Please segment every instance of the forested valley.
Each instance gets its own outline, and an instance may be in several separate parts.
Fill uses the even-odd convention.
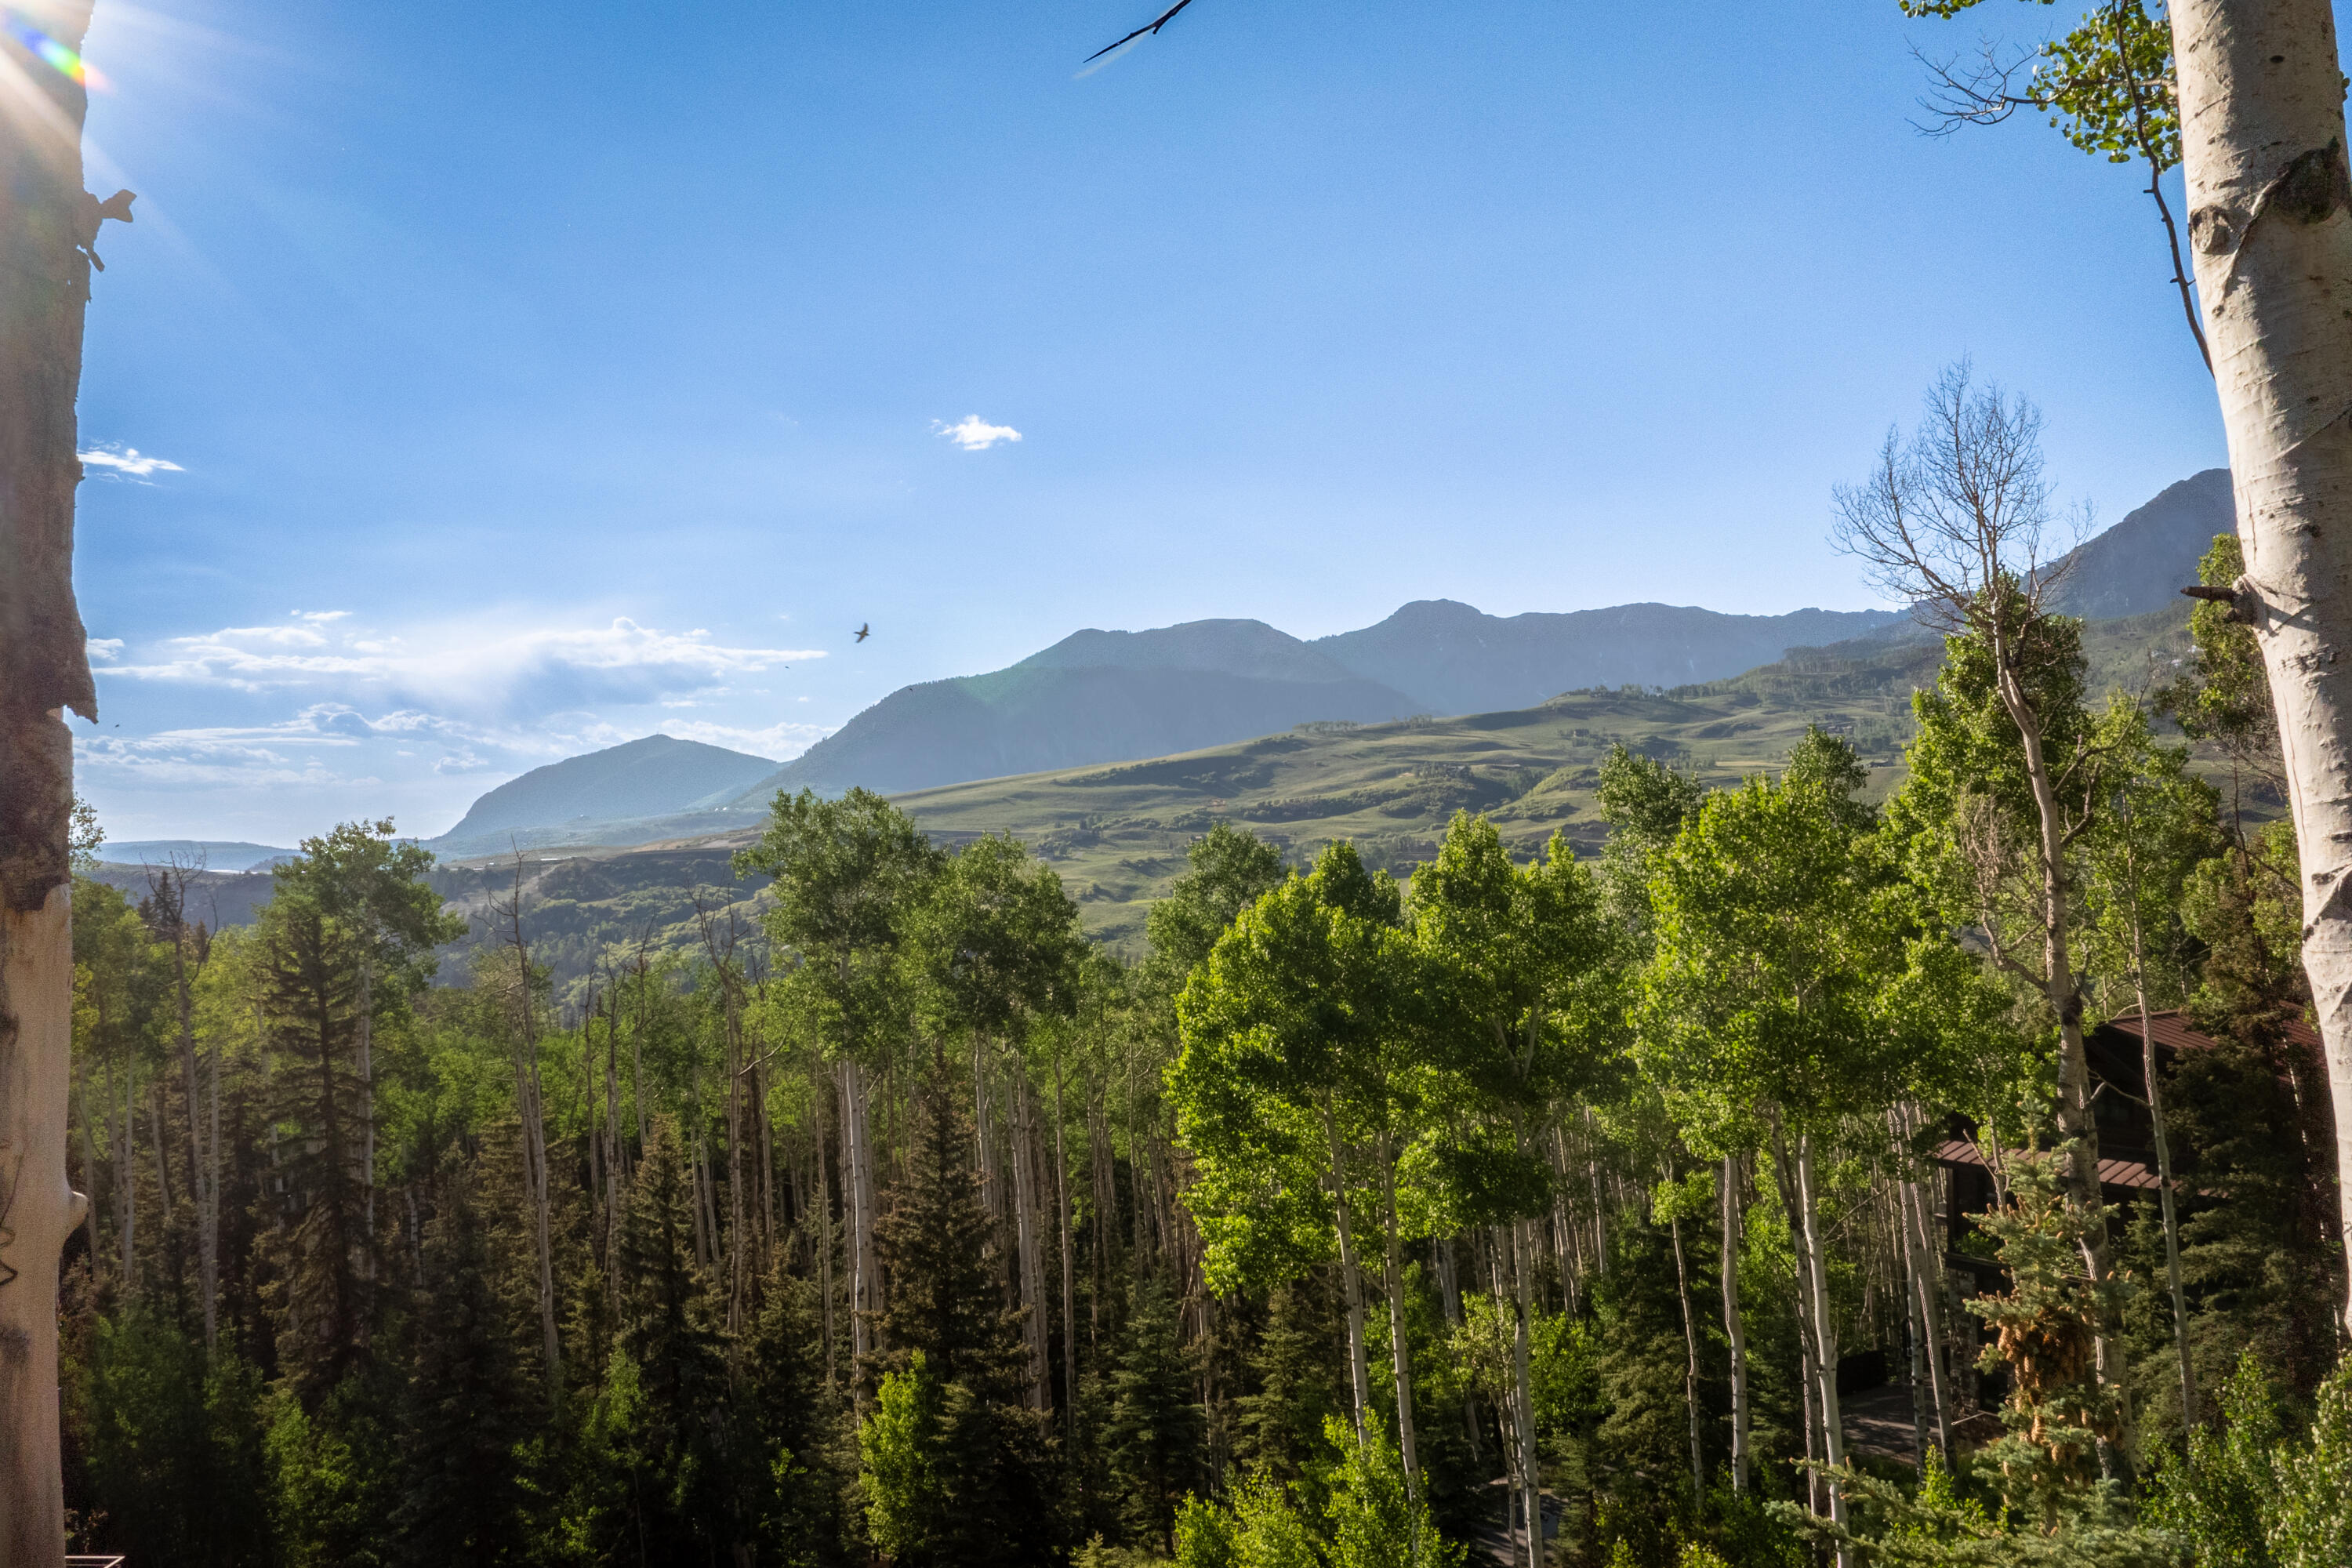
[[[771,894],[758,927],[715,899],[692,953],[618,945],[559,994],[510,900],[462,974],[433,973],[454,921],[422,879],[431,858],[366,822],[306,842],[251,926],[210,931],[169,867],[140,896],[76,880],[73,1180],[91,1201],[64,1284],[67,1493],[76,1546],[154,1564],[1149,1564],[1255,1568],[1535,1561],[1623,1568],[1953,1563],[2340,1564],[2352,1559],[2352,1363],[2345,1362],[2333,1119],[2305,1016],[2292,831],[2248,811],[2280,769],[2260,659],[2225,602],[2198,606],[2196,657],[2170,686],[2130,695],[2087,690],[2077,627],[1995,559],[1958,597],[1899,789],[1872,809],[1850,744],[1816,730],[1776,770],[1720,791],[1621,747],[1603,766],[1606,849],[1516,862],[1485,817],[1458,814],[1438,853],[1401,882],[1334,841],[1296,864],[1239,826],[1212,827],[1130,953],[1087,942],[1057,875],[1009,836],[940,851],[878,795],[783,795],[736,871]],[[2126,1021],[2152,1076],[2091,1060],[2105,1020]],[[2183,1019],[2199,1043],[2158,1059],[2154,1016]],[[2205,581],[2241,570],[2225,535]]]

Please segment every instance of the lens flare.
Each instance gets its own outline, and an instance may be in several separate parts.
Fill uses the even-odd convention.
[[[87,64],[79,54],[32,26],[21,14],[10,9],[0,16],[0,29],[28,51],[64,76],[90,90],[107,90],[109,84],[103,76]]]

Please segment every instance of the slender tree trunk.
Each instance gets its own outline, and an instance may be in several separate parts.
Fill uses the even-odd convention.
[[[115,1147],[114,1172],[119,1192],[120,1244],[121,1256],[121,1283],[127,1295],[136,1290],[135,1258],[136,1183],[134,1167],[136,1053],[126,1050],[122,1121]]]
[[[2344,90],[2332,8],[2326,0],[2177,0],[2171,5],[2190,242],[2229,448],[2246,575],[2238,582],[2237,612],[2254,625],[2271,681],[2301,859],[2305,918],[2303,952],[2326,1054],[2336,1126],[2341,1235],[2352,1235],[2352,180],[2347,180]]]
[[[176,1005],[178,1043],[190,1134],[189,1161],[198,1257],[198,1292],[207,1360],[215,1353],[217,1340],[217,1202],[206,1176],[216,1165],[216,1149],[207,1157],[202,1108],[204,1104],[194,1026],[193,985],[185,952],[190,937],[185,921],[186,874],[176,865],[163,874],[166,879],[159,889],[173,950],[173,988]]]
[[[1810,1132],[1801,1130],[1797,1133],[1794,1171],[1802,1239],[1798,1258],[1805,1272],[1804,1293],[1813,1322],[1819,1406],[1824,1463],[1835,1469],[1845,1464],[1841,1405],[1837,1389],[1838,1350],[1820,1232],[1818,1192]],[[1833,1480],[1827,1488],[1831,1520],[1841,1526],[1847,1521],[1843,1488]],[[1842,1548],[1838,1555],[1842,1565],[1851,1562],[1851,1552]]]
[[[864,1409],[863,1366],[874,1349],[872,1326],[880,1310],[878,1263],[874,1252],[874,1189],[866,1095],[861,1069],[854,1059],[845,1058],[841,1065],[851,1219],[850,1310],[853,1353],[861,1371],[854,1380],[859,1413]]]
[[[824,1121],[822,1095],[813,1096],[816,1123],[816,1167],[813,1205],[818,1225],[817,1253],[826,1382],[830,1389],[838,1378],[837,1336],[835,1320],[835,1294],[833,1268],[836,1242],[833,1174],[828,1173],[828,1140]],[[834,1173],[839,1171],[838,1160],[831,1162]]]
[[[79,1121],[82,1157],[82,1179],[88,1191],[95,1193],[97,1186],[97,1163],[96,1142],[91,1124],[91,1109],[86,1049],[73,1054],[74,1080],[73,1094],[80,1111]],[[102,1268],[99,1229],[99,1205],[93,1201],[86,1201],[84,1219],[92,1275],[95,1279]]]
[[[360,967],[360,993],[357,1022],[359,1052],[360,1109],[362,1126],[362,1148],[360,1152],[360,1175],[363,1204],[364,1222],[371,1238],[375,1235],[376,1202],[376,1124],[373,1068],[373,958],[362,955]],[[372,944],[372,933],[362,935],[363,947]]]
[[[2045,995],[2059,1024],[2058,1100],[2055,1120],[2070,1145],[2066,1183],[2074,1201],[2095,1210],[2101,1202],[2097,1129],[2090,1105],[2092,1089],[2082,1025],[2083,998],[2072,965],[2072,899],[2067,872],[2065,812],[2055,793],[2038,714],[2013,667],[2017,655],[1997,625],[1994,639],[2000,696],[2020,736],[2029,781],[2037,807]],[[2085,1264],[2093,1280],[2105,1280],[2110,1269],[2108,1243],[2103,1228],[2086,1238],[2084,1247]],[[2106,1381],[2106,1336],[2103,1328],[2099,1340],[2100,1375]]]
[[[1700,1370],[1696,1320],[1689,1285],[1679,1218],[1670,1220],[1669,1228],[1676,1268],[1678,1297],[1686,1344],[1685,1399],[1695,1499],[1704,1499],[1706,1491],[1702,1416],[1699,1395]]]
[[[1739,1266],[1744,1226],[1739,1162],[1738,1156],[1726,1154],[1722,1163],[1720,1273],[1725,1330],[1728,1350],[1731,1410],[1730,1466],[1734,1492],[1747,1491],[1749,1440],[1748,1369],[1739,1280]]]
[[[1389,1309],[1393,1383],[1398,1412],[1398,1443],[1409,1495],[1418,1498],[1420,1486],[1415,1441],[1411,1351],[1405,1315],[1404,1285],[1395,1191],[1393,1152],[1390,1137],[1383,1133],[1379,1146],[1382,1182],[1382,1221],[1384,1253],[1384,1287]]]
[[[1343,1149],[1335,1121],[1327,1109],[1324,1114],[1335,1202],[1335,1226],[1346,1307],[1354,1426],[1360,1441],[1370,1398],[1365,1315],[1361,1282],[1355,1252]]]
[[[1922,1344],[1939,1453],[1948,1473],[1956,1460],[1951,1427],[1952,1403],[1942,1331],[1940,1279],[1942,1264],[1927,1223],[1927,1201],[1921,1184],[1910,1176],[1908,1167],[1897,1188],[1905,1230],[1905,1251],[1909,1262],[1910,1309],[1921,1325]],[[1919,1131],[1916,1107],[1899,1107],[1893,1113],[1898,1138],[1906,1142]]]
[[[1055,1057],[1055,1182],[1057,1226],[1059,1233],[1062,1297],[1063,1387],[1067,1436],[1074,1446],[1076,1440],[1076,1399],[1075,1291],[1072,1216],[1067,1186],[1068,1160],[1065,1137],[1066,1117],[1064,1076],[1058,1044]]]
[[[1015,1212],[1016,1262],[1022,1307],[1027,1311],[1023,1331],[1029,1373],[1028,1404],[1032,1409],[1048,1408],[1047,1371],[1045,1332],[1045,1304],[1043,1296],[1036,1220],[1034,1159],[1035,1132],[1026,1075],[1015,1068],[1011,1092],[1012,1121],[1009,1153],[1013,1175],[1012,1197]]]
[[[2160,1200],[2165,1239],[2167,1279],[2183,1411],[2184,1430],[2193,1429],[2197,1423],[2197,1396],[2188,1338],[2187,1319],[2179,1261],[2179,1237],[2173,1176],[2158,1068],[2145,987],[2136,973],[2136,998],[2143,1043],[2143,1065],[2158,1167]]]
[[[1526,1528],[1529,1568],[1538,1568],[1543,1558],[1540,1463],[1532,1405],[1531,1351],[1529,1331],[1532,1315],[1531,1264],[1523,1237],[1525,1221],[1514,1221],[1509,1227],[1512,1243],[1511,1261],[1516,1301],[1513,1352],[1514,1403],[1513,1414],[1519,1460],[1518,1489],[1522,1519]]]

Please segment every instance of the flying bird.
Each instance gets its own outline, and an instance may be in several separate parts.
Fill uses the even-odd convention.
[[[868,638],[870,624],[862,624],[856,634],[856,641],[861,643]]]
[[[1166,10],[1152,22],[1131,32],[1114,43],[1088,57],[1088,62],[1100,58],[1145,35],[1156,34],[1176,15],[1191,4],[1192,0],[1179,0],[1176,4]]]

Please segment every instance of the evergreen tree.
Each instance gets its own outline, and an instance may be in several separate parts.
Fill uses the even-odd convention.
[[[633,1504],[653,1563],[696,1563],[737,1543],[739,1522],[730,1512],[727,1469],[733,1458],[724,1446],[730,1388],[719,1321],[721,1308],[711,1278],[695,1260],[692,1194],[675,1123],[666,1116],[657,1121],[631,1192],[619,1242],[624,1294],[616,1360],[626,1359],[636,1383],[636,1408],[628,1438],[637,1479]]]
[[[897,1488],[888,1518],[910,1521],[898,1560],[912,1568],[931,1564],[1007,1565],[1033,1562],[1049,1551],[1061,1534],[1045,1420],[1022,1404],[1024,1378],[1020,1312],[998,1307],[995,1227],[976,1196],[971,1124],[955,1101],[948,1070],[941,1061],[918,1092],[907,1170],[877,1231],[881,1255],[888,1268],[892,1290],[878,1338],[884,1347],[863,1374],[886,1373],[892,1403],[870,1418],[862,1436],[872,1519],[876,1485]],[[916,1434],[920,1452],[908,1468],[876,1470],[875,1456],[902,1452],[877,1441]]]
[[[1111,1472],[1122,1490],[1127,1522],[1137,1537],[1158,1542],[1172,1555],[1176,1510],[1182,1498],[1205,1483],[1201,1454],[1206,1424],[1179,1340],[1180,1325],[1165,1284],[1150,1278],[1135,1286],[1118,1366],[1111,1378],[1112,1399],[1107,1433]]]
[[[367,1127],[356,1058],[361,982],[358,949],[350,930],[312,898],[288,896],[271,900],[261,922],[266,955],[264,1013],[269,1049],[278,1059],[271,1111],[282,1131],[274,1178],[284,1269],[278,1286],[278,1360],[307,1403],[313,1404],[364,1360],[375,1325],[376,1238],[369,1227],[362,1170]]]
[[[397,1520],[403,1559],[422,1568],[452,1563],[495,1563],[520,1559],[524,1482],[516,1451],[531,1432],[530,1403],[519,1366],[509,1317],[498,1295],[470,1170],[459,1165],[442,1182],[442,1207],[428,1232],[409,1337],[413,1342],[400,1434],[406,1479]]]
[[[1246,1359],[1255,1390],[1236,1399],[1240,1424],[1235,1456],[1248,1469],[1261,1470],[1282,1483],[1297,1485],[1306,1478],[1311,1462],[1320,1457],[1325,1420],[1344,1412],[1345,1401],[1340,1372],[1346,1357],[1345,1332],[1328,1269],[1318,1269],[1271,1292],[1265,1325]]]

